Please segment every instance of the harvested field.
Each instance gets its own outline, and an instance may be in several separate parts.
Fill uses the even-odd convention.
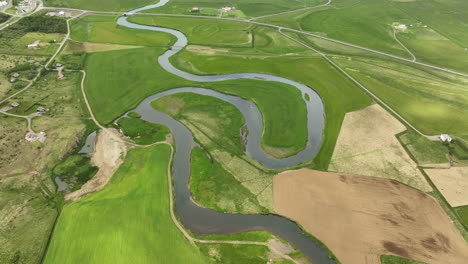
[[[275,211],[296,221],[312,234],[328,246],[343,264],[352,263],[380,264],[379,255],[395,255],[428,263],[445,263],[460,264],[465,263],[468,258],[468,246],[456,228],[435,199],[421,192],[391,180],[377,178],[316,171],[307,169],[288,171],[279,174],[274,178],[273,195]]]
[[[442,193],[445,198],[449,203],[453,207],[468,205],[468,167],[453,167],[449,169],[426,169],[424,170],[431,179],[436,186]]]
[[[393,179],[409,185],[413,187],[426,192],[431,191],[431,188],[420,171],[418,170],[417,165],[406,152],[394,135],[407,129],[400,122],[387,112],[379,105],[375,104],[364,109],[346,114],[334,152],[328,170],[338,172]]]
[[[121,140],[120,139],[117,131],[113,129],[105,129],[100,132],[97,137],[94,153],[91,160],[93,165],[99,168],[99,170],[93,178],[86,183],[78,190],[70,193],[65,196],[66,199],[75,201],[87,196],[88,195],[103,188],[109,181],[114,173],[123,162],[127,149],[126,143]]]

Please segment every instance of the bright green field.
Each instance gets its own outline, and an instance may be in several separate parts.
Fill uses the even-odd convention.
[[[363,0],[359,1],[353,0],[334,0],[329,7],[281,15],[260,19],[259,21],[311,32],[332,38],[400,56],[410,58],[409,54],[395,40],[393,34],[393,25],[398,24],[404,24],[408,26],[408,30],[397,30],[397,38],[416,56],[418,61],[424,62],[464,72],[467,68],[468,48],[468,5],[466,1],[460,0],[441,1],[437,0],[386,1]]]
[[[444,133],[459,135],[466,135],[468,130],[468,123],[465,118],[468,114],[468,79],[441,72],[432,71],[412,65],[393,62],[388,60],[375,59],[360,57],[341,57],[335,56],[333,60],[396,111],[422,132],[429,135],[437,135]]]
[[[160,13],[200,15],[217,15],[204,12],[204,9],[211,9],[218,10],[225,6],[234,7],[243,14],[239,16],[235,11],[226,13],[235,16],[244,17],[242,16],[252,17],[277,13],[316,5],[326,1],[322,0],[299,0],[295,1],[283,0],[205,0],[201,1],[191,0],[172,0],[164,6],[157,8],[143,11],[146,13]],[[201,12],[197,13],[191,12],[192,6],[197,6],[201,8]]]
[[[252,80],[241,80],[212,83],[193,83],[174,76],[166,72],[157,64],[156,59],[164,50],[155,48],[146,48],[95,53],[88,56],[86,63],[87,76],[85,87],[90,103],[96,116],[100,122],[108,123],[139,103],[144,98],[155,93],[172,88],[188,86],[194,86],[211,88],[225,93],[237,95],[255,102],[263,115],[264,127],[263,144],[274,147],[291,148],[295,151],[299,151],[305,145],[307,133],[306,126],[306,110],[300,94],[294,87],[283,84]],[[104,67],[107,71],[101,71]],[[289,117],[295,115],[294,119]]]
[[[169,114],[177,119],[183,119],[188,121],[197,126],[204,126],[208,132],[207,135],[212,138],[225,149],[231,152],[239,155],[243,153],[241,145],[240,134],[240,128],[244,123],[244,119],[242,115],[235,106],[215,97],[206,96],[193,93],[179,93],[158,99],[150,104],[155,108]]]
[[[237,212],[241,213],[250,212],[268,212],[268,210],[262,207],[258,202],[255,196],[230,174],[222,168],[222,167],[215,159],[210,159],[204,151],[199,148],[195,148],[192,153],[191,162],[191,168],[192,174],[190,180],[190,189],[196,201],[205,207],[220,211]]]
[[[438,141],[431,141],[421,136],[412,130],[407,130],[402,134],[398,136],[401,142],[410,152],[419,164],[448,163],[448,148]]]
[[[364,107],[370,104],[370,99],[360,90],[343,77],[321,58],[283,58],[273,57],[269,58],[241,57],[232,57],[220,55],[216,56],[211,56],[207,59],[200,55],[185,51],[175,58],[177,65],[187,71],[193,70],[187,67],[185,62],[189,61],[198,71],[214,73],[230,73],[237,72],[237,69],[241,68],[245,71],[262,72],[289,78],[300,82],[314,88],[319,94],[324,102],[326,118],[326,123],[324,133],[324,137],[321,151],[314,161],[317,168],[326,168],[331,157],[340,128],[343,119],[346,112],[353,111]],[[310,74],[303,74],[305,72]]]
[[[381,263],[382,264],[423,264],[425,263],[421,262],[404,258],[396,256],[390,255],[383,255],[380,257]]]
[[[161,25],[170,28],[174,28],[183,32],[187,37],[190,44],[197,45],[223,46],[234,47],[251,47],[251,33],[252,25],[248,23],[208,19],[186,18],[179,18],[156,16],[132,16],[129,20],[135,23],[153,25]]]
[[[167,176],[167,168],[170,156],[170,148],[166,145],[160,145],[147,148],[130,150],[124,163],[118,170],[104,189],[82,200],[75,202],[64,208],[57,224],[46,258],[44,263],[153,263],[156,259],[163,263],[206,263],[210,262],[198,250],[187,241],[171,220],[169,212],[169,198]]]
[[[344,113],[360,109],[370,104],[370,99],[357,87],[321,58],[314,53],[280,35],[276,31],[260,27],[253,31],[254,37],[253,48],[243,48],[213,49],[209,47],[201,49],[188,48],[171,59],[178,68],[197,74],[213,74],[236,73],[240,68],[244,72],[258,72],[271,74],[288,78],[302,83],[314,88],[320,95],[325,104],[326,124],[321,152],[315,159],[316,168],[326,168],[334,148],[344,115]],[[140,23],[151,21],[146,18],[135,17],[131,18]],[[179,18],[169,18],[171,24],[176,24]],[[169,22],[163,24],[160,20],[158,25],[169,26]],[[178,29],[184,32],[189,29],[179,27]],[[192,19],[196,21],[204,19]]]
[[[466,229],[468,229],[468,206],[464,206],[455,208],[454,209],[460,218],[462,222]]]
[[[101,11],[127,11],[150,4],[157,3],[158,0],[107,0],[103,1],[89,0],[44,0],[44,6],[55,7],[62,7],[82,9],[86,10]]]
[[[159,141],[163,141],[166,139],[166,135],[170,133],[169,128],[163,125],[157,124],[153,124],[140,119],[132,118],[123,118],[118,121],[119,128],[121,128],[125,136],[130,137],[135,143],[143,145],[151,144]]]
[[[152,46],[161,46],[168,47],[175,39],[172,35],[161,33],[150,32],[142,30],[137,30],[119,26],[116,23],[117,17],[106,15],[93,15],[84,17],[78,20],[74,20],[71,25],[71,38],[76,41],[85,42],[110,43],[131,45]]]

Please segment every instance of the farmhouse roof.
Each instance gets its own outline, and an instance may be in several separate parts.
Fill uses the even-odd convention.
[[[452,138],[447,134],[442,134],[441,133],[440,138],[443,142],[451,142],[452,140]]]
[[[19,73],[14,73],[13,72],[12,77],[17,78],[20,76]]]

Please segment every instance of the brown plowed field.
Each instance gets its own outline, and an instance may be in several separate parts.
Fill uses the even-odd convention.
[[[275,177],[273,189],[274,205],[275,211],[296,221],[308,231],[327,245],[343,264],[366,263],[380,264],[379,256],[385,254],[396,255],[429,263],[441,263],[464,264],[468,263],[468,246],[443,210],[435,199],[421,192],[391,180],[377,178],[316,171],[307,169],[283,172]]]

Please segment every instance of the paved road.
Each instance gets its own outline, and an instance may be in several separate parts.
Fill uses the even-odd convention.
[[[373,93],[344,70],[338,65],[329,58],[323,53],[304,43],[284,33],[279,29],[278,31],[284,36],[314,51],[324,58],[329,63],[342,73],[359,87],[372,97],[378,102],[401,120],[408,126],[414,130],[414,131],[430,140],[435,141],[439,141],[439,136],[432,136],[426,135],[413,126],[413,125],[394,110],[388,105],[384,102],[376,95]]]

